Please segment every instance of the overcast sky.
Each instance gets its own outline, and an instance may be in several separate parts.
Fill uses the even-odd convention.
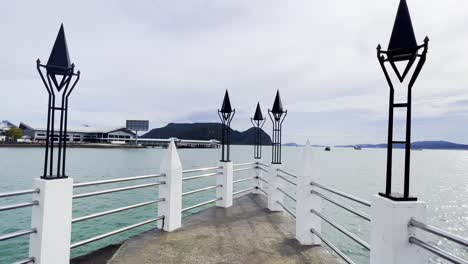
[[[35,68],[35,60],[39,58],[46,63],[61,22],[64,23],[71,59],[82,72],[82,77],[70,99],[69,128],[76,128],[84,124],[107,127],[124,125],[126,119],[150,119],[150,127],[159,127],[171,122],[195,122],[218,121],[216,111],[221,105],[225,89],[229,90],[232,104],[237,112],[232,125],[234,129],[244,130],[250,127],[249,117],[253,115],[258,100],[265,114],[273,102],[275,93],[278,88],[288,115],[284,123],[283,142],[294,141],[302,144],[307,139],[316,144],[377,143],[386,141],[389,90],[376,57],[377,43],[387,48],[399,0],[326,0],[281,1],[271,0],[216,0],[162,1],[150,0],[128,1],[82,1],[5,1],[0,10],[0,118],[45,127],[47,96]],[[430,38],[428,58],[413,92],[413,140],[449,140],[468,144],[468,2],[464,0],[429,1],[425,0],[408,0],[417,41],[421,44],[426,34]],[[270,134],[271,121],[264,127]]]

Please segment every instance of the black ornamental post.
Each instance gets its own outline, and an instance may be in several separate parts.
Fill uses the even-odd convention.
[[[401,0],[398,9],[387,51],[382,50],[379,44],[377,48],[377,56],[390,89],[387,150],[386,188],[384,193],[378,193],[382,196],[397,201],[416,201],[417,197],[410,197],[409,193],[410,175],[411,126],[412,88],[426,60],[429,39],[426,37],[423,44],[418,45],[415,36],[407,4],[405,0]],[[405,153],[403,194],[392,192],[392,161],[393,147],[398,144],[404,145]],[[394,108],[401,108],[406,109],[406,135],[404,140],[395,140],[393,136]],[[394,102],[394,86],[387,70],[388,64],[394,72],[399,82],[402,83],[409,75],[410,77],[407,88],[407,95],[406,102]],[[397,63],[402,64],[405,66],[401,71],[397,68]],[[417,64],[412,74],[409,74],[413,64]]]
[[[44,168],[42,179],[54,179],[67,178],[65,169],[66,161],[67,128],[68,116],[68,101],[69,97],[80,77],[80,71],[75,72],[75,67],[70,60],[63,25],[62,23],[50,55],[47,64],[42,64],[38,58],[37,63],[37,69],[48,93],[48,111],[46,135],[46,142]]]
[[[218,115],[221,121],[222,125],[222,136],[221,141],[222,147],[222,151],[221,162],[230,162],[230,125],[235,113],[235,109],[232,109],[229,97],[228,91],[226,90],[224,98],[222,105],[221,110],[218,110]]]
[[[261,159],[262,155],[262,142],[261,138],[262,134],[262,128],[266,120],[263,116],[261,110],[259,102],[258,101],[255,113],[253,118],[251,118],[251,122],[253,125],[255,130],[254,149],[254,159]]]
[[[287,114],[287,110],[284,110],[282,104],[280,96],[279,89],[276,94],[275,100],[272,109],[268,109],[268,113],[272,122],[273,126],[272,141],[272,164],[281,164],[281,148],[282,140],[281,142],[282,134],[282,124]]]

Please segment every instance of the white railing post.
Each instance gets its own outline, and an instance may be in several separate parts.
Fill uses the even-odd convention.
[[[399,264],[404,263],[419,264],[428,263],[429,257],[427,253],[423,249],[409,243],[409,236],[416,230],[408,227],[409,222],[412,217],[422,221],[426,220],[426,203],[419,201],[393,201],[387,198],[376,195],[372,198],[371,213],[371,241],[370,264]]]
[[[267,190],[268,194],[268,209],[275,212],[278,211],[284,211],[284,209],[277,203],[278,201],[282,203],[284,199],[283,194],[277,189],[282,187],[282,181],[283,180],[276,176],[278,176],[278,169],[282,169],[282,164],[271,164],[271,165],[268,182],[269,182]]]
[[[174,140],[171,139],[167,150],[160,166],[160,172],[165,174],[165,177],[161,178],[167,183],[159,185],[159,197],[165,199],[165,201],[159,203],[158,208],[158,216],[164,216],[163,226],[163,230],[170,232],[175,230],[181,227],[182,215],[181,211],[182,209],[182,166]]]
[[[70,259],[71,230],[72,216],[73,178],[48,179],[48,180],[39,178],[34,180],[34,188],[38,188],[41,192],[33,194],[33,200],[37,200],[40,204],[32,207],[32,216],[31,223],[33,228],[37,228],[37,233],[31,234],[30,238],[29,253],[30,257],[35,257],[35,264],[58,264],[69,263]]]
[[[258,164],[256,164],[255,173],[255,179],[253,180],[253,184],[254,188],[252,191],[253,194],[262,194],[262,192],[257,188],[262,188],[263,190],[261,180],[258,178],[260,178],[262,174],[262,170],[258,168],[261,166]],[[254,160],[254,162],[257,162],[259,160]]]
[[[233,202],[233,165],[232,161],[221,161],[220,163],[221,169],[219,170],[220,174],[216,176],[216,184],[223,186],[216,189],[216,193],[217,197],[221,197],[222,199],[216,202],[216,206],[221,207],[227,208],[232,206]]]
[[[308,140],[303,150],[302,161],[302,170],[297,179],[296,200],[297,200],[296,207],[296,239],[303,245],[320,245],[321,241],[317,236],[311,233],[311,228],[320,233],[321,231],[321,219],[309,210],[313,209],[321,213],[321,198],[316,195],[311,194],[311,190],[317,187],[310,185],[311,181],[318,182],[320,177],[320,173],[318,163],[315,159],[311,149],[310,143]]]

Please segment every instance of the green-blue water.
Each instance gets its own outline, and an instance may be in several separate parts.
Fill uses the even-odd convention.
[[[428,223],[464,237],[468,237],[468,151],[425,150],[412,152],[412,164],[411,193],[428,204]],[[330,152],[314,149],[321,172],[321,182],[368,200],[371,196],[384,189],[386,153],[384,149],[366,149],[359,151],[349,149],[335,148]],[[67,153],[67,172],[77,182],[81,182],[158,173],[161,159],[164,153],[164,149],[69,149]],[[31,188],[32,179],[41,175],[43,160],[43,150],[35,148],[0,148],[0,192]],[[158,205],[151,205],[139,208],[73,224],[72,243],[155,217]],[[146,188],[74,200],[73,209],[73,218],[154,199],[158,198],[158,187]],[[180,149],[179,152],[184,169],[218,165],[220,149]],[[369,224],[323,201],[325,214],[365,240],[369,242]],[[31,208],[25,208],[10,211],[0,212],[0,234],[5,234],[30,227]],[[368,263],[368,253],[357,246],[346,237],[331,228],[327,224],[323,224],[323,232],[340,248],[358,263]],[[28,236],[0,242],[0,264],[9,263],[27,256]],[[121,241],[130,236],[155,227],[156,223],[145,226],[74,249],[72,255],[77,256],[107,245]],[[300,169],[302,148],[283,147],[283,164],[286,169],[297,173]],[[233,146],[231,156],[234,163],[251,162],[253,154],[250,146]],[[215,197],[215,190],[183,197],[183,208]],[[447,241],[429,236],[434,243],[460,256],[468,258],[468,252]],[[214,177],[184,182],[184,192],[215,184]],[[75,193],[86,192],[155,181],[153,180],[112,184],[76,189]],[[0,199],[0,206],[30,200],[30,195]],[[394,168],[396,177],[402,174],[402,152],[396,151]],[[235,172],[235,180],[253,175],[253,171]],[[251,186],[251,182],[244,182],[235,185],[235,191]],[[264,147],[265,164],[269,161],[270,148]],[[368,209],[355,204],[350,204],[360,210],[368,213]],[[294,210],[294,204],[285,198],[285,203]],[[294,194],[294,189],[285,183],[285,188]],[[401,182],[395,181],[395,188],[401,187]],[[433,263],[444,263],[434,259]]]

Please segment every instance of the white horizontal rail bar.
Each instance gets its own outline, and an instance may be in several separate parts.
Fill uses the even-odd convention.
[[[37,201],[31,201],[33,202],[28,202],[11,205],[5,206],[0,207],[0,212],[3,211],[11,210],[21,208],[27,207],[34,206],[38,205],[40,203]]]
[[[258,163],[254,162],[249,162],[251,163],[245,163],[233,164],[233,166],[242,166],[251,165],[255,165]]]
[[[268,193],[264,190],[261,188],[257,186],[255,188],[259,190],[265,194],[267,197],[268,195]]]
[[[184,170],[181,172],[186,173],[191,173],[196,172],[207,171],[211,170],[220,169],[223,167],[219,166],[217,167],[212,167],[200,168],[196,169]]]
[[[72,223],[75,223],[95,218],[111,214],[128,210],[140,207],[146,206],[151,204],[155,204],[166,200],[162,198],[156,200],[140,203],[115,209],[110,210],[98,213],[88,215],[72,219]]]
[[[452,263],[459,264],[468,264],[468,261],[466,261],[445,251],[430,244],[426,242],[422,241],[415,237],[411,236],[409,239],[409,242],[422,248]]]
[[[119,182],[123,182],[136,180],[140,180],[153,178],[164,177],[165,175],[163,172],[162,174],[146,175],[129,177],[123,178],[106,180],[96,181],[89,182],[77,183],[72,186],[75,188],[84,187],[98,185],[115,183]]]
[[[135,224],[113,231],[84,240],[78,242],[71,245],[70,247],[71,249],[90,243],[107,237],[135,228],[154,222],[155,222],[164,218],[164,216],[162,216],[142,222]]]
[[[265,167],[270,168],[270,166],[266,164],[260,162],[256,162],[257,165],[260,165]]]
[[[251,180],[255,179],[257,177],[250,177],[248,178],[239,179],[234,181],[232,182],[234,183],[238,183]]]
[[[366,214],[356,210],[353,208],[340,203],[339,202],[320,193],[316,191],[312,190],[311,193],[316,195],[329,202],[346,210],[351,213],[360,217],[368,221],[372,221],[371,220],[370,216]]]
[[[30,189],[26,190],[14,191],[12,192],[0,193],[0,198],[1,198],[16,196],[29,194],[38,193],[41,191],[38,189]]]
[[[190,195],[196,193],[205,191],[218,188],[224,186],[221,184],[217,185],[215,185],[204,188],[199,189],[190,191],[183,193],[182,192],[182,196]]]
[[[217,172],[215,173],[211,173],[205,174],[194,176],[182,178],[182,181],[184,181],[196,179],[208,177],[219,175],[223,174],[221,172]]]
[[[294,201],[295,202],[297,202],[296,198],[295,198],[286,192],[282,189],[278,187],[277,190],[279,190],[281,192],[290,199]]]
[[[409,223],[412,226],[420,229],[425,231],[442,237],[466,247],[468,247],[468,240],[462,237],[452,234],[448,232],[432,226],[428,225],[425,224],[413,218],[412,218]]]
[[[22,264],[33,263],[35,262],[35,258],[34,257],[31,257],[27,258],[17,261],[11,264]]]
[[[256,169],[256,167],[248,167],[246,168],[234,169],[233,172],[238,172],[248,170]]]
[[[295,186],[297,186],[297,183],[294,182],[280,175],[277,175],[277,177],[278,177]]]
[[[36,228],[30,228],[32,229],[22,230],[18,231],[3,235],[0,236],[0,241],[3,241],[11,239],[22,236],[38,232]]]
[[[293,174],[278,168],[277,171],[281,172],[292,177],[297,179],[298,177],[297,176]]]
[[[296,217],[297,216],[293,213],[285,206],[280,202],[278,201],[276,201],[281,207],[295,219]]]
[[[330,248],[343,259],[346,263],[351,264],[356,264],[348,257],[334,245],[328,240],[325,238],[318,232],[312,228],[311,231],[314,234],[318,237]]]
[[[313,182],[309,183],[314,186],[316,186],[322,189],[330,192],[343,197],[351,200],[369,207],[371,207],[371,203],[370,202],[360,198],[354,196],[343,192],[332,188],[327,187],[323,185]]]
[[[335,228],[339,231],[344,234],[363,247],[368,250],[370,250],[370,245],[350,232],[336,223],[331,220],[317,211],[313,209],[310,210],[310,211]]]
[[[252,187],[250,188],[249,188],[235,192],[233,192],[233,195],[241,194],[242,193],[253,190],[254,189],[256,188]]]
[[[160,182],[137,185],[118,188],[101,191],[92,192],[74,195],[73,198],[73,199],[77,199],[94,196],[99,195],[107,194],[117,192],[131,190],[136,189],[149,187],[165,184],[165,181],[160,181]]]
[[[183,212],[199,207],[212,203],[213,203],[217,201],[222,200],[222,198],[218,198],[211,200],[198,204],[182,209],[182,213]]]
[[[269,182],[263,178],[258,176],[255,177],[255,178],[260,180],[268,184],[269,184]]]

